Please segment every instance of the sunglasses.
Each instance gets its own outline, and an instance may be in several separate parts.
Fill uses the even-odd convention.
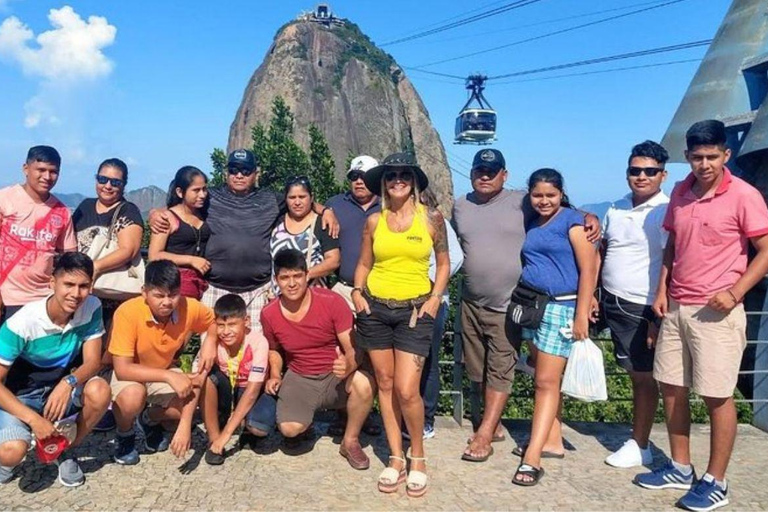
[[[106,176],[100,175],[96,175],[96,179],[97,183],[101,185],[106,185],[108,182],[112,187],[119,188],[123,186],[125,182],[121,179],[110,178]]]
[[[286,188],[289,188],[294,185],[302,185],[309,189],[310,183],[308,176],[293,176],[286,181]]]
[[[359,171],[351,171],[347,174],[347,178],[349,182],[354,182],[360,179],[363,179],[364,173]]]
[[[256,169],[249,169],[237,166],[231,166],[227,168],[229,175],[235,176],[238,174],[242,174],[243,177],[248,177],[255,173]]]
[[[407,182],[411,182],[413,179],[413,173],[410,171],[388,171],[384,176],[385,181],[391,182],[397,180],[399,180]]]
[[[665,171],[666,170],[662,168],[652,167],[628,167],[627,172],[628,175],[634,177],[639,177],[643,172],[648,177],[655,177],[656,175]]]

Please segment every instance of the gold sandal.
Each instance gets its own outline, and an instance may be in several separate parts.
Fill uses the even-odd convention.
[[[406,482],[406,492],[409,497],[417,498],[424,496],[427,490],[428,477],[424,472],[416,470],[410,470],[408,474]],[[408,459],[412,461],[422,461],[426,462],[426,457],[417,457],[409,456]]]
[[[396,456],[389,456],[389,459],[393,459],[402,462],[403,466],[399,471],[392,467],[388,467],[383,470],[379,476],[378,481],[378,490],[383,493],[393,493],[397,491],[400,485],[406,481],[406,462],[405,458]]]

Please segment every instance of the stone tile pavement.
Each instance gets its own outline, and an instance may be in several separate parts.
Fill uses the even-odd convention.
[[[87,480],[83,487],[68,489],[57,484],[55,466],[42,466],[31,456],[21,466],[16,479],[0,488],[0,510],[391,510],[395,509],[440,510],[670,510],[680,495],[678,491],[645,491],[630,483],[636,470],[615,470],[602,463],[605,456],[623,443],[630,429],[626,425],[598,424],[570,424],[564,432],[570,449],[564,461],[545,461],[546,475],[538,487],[523,488],[512,485],[509,481],[519,460],[510,453],[516,442],[525,442],[530,423],[516,420],[505,424],[510,433],[506,441],[494,444],[495,454],[485,464],[464,463],[458,459],[471,429],[459,427],[449,419],[439,419],[436,438],[426,441],[431,489],[423,499],[409,499],[403,490],[394,495],[381,495],[374,484],[387,456],[384,437],[364,440],[366,452],[373,458],[369,471],[353,471],[338,454],[337,440],[324,436],[318,438],[312,451],[300,456],[287,456],[280,448],[279,435],[267,440],[258,454],[246,449],[232,454],[223,466],[211,467],[201,461],[204,439],[201,431],[195,435],[195,452],[186,460],[177,460],[170,452],[143,456],[139,465],[125,468],[110,461],[108,444],[113,434],[94,434],[78,451]],[[730,473],[732,510],[768,510],[768,434],[743,424],[740,428]],[[694,426],[692,440],[694,463],[699,471],[704,471],[708,452],[708,426]],[[663,451],[668,447],[664,425],[655,425],[651,440]],[[328,424],[318,423],[318,433],[324,432]],[[665,456],[657,448],[656,462]]]

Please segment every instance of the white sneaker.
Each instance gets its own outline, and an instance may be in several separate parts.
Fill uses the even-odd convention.
[[[630,439],[618,450],[610,455],[605,459],[605,463],[611,466],[619,468],[629,468],[639,466],[648,465],[652,463],[653,459],[652,453],[650,447],[642,450],[634,439]]]

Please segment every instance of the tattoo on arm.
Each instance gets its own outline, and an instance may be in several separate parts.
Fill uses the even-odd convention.
[[[433,248],[435,253],[448,252],[447,232],[442,214],[437,209],[428,209],[428,219],[434,230],[434,235]]]
[[[425,357],[423,356],[415,355],[414,353],[413,358],[414,362],[416,366],[419,371],[423,370],[425,362]]]

